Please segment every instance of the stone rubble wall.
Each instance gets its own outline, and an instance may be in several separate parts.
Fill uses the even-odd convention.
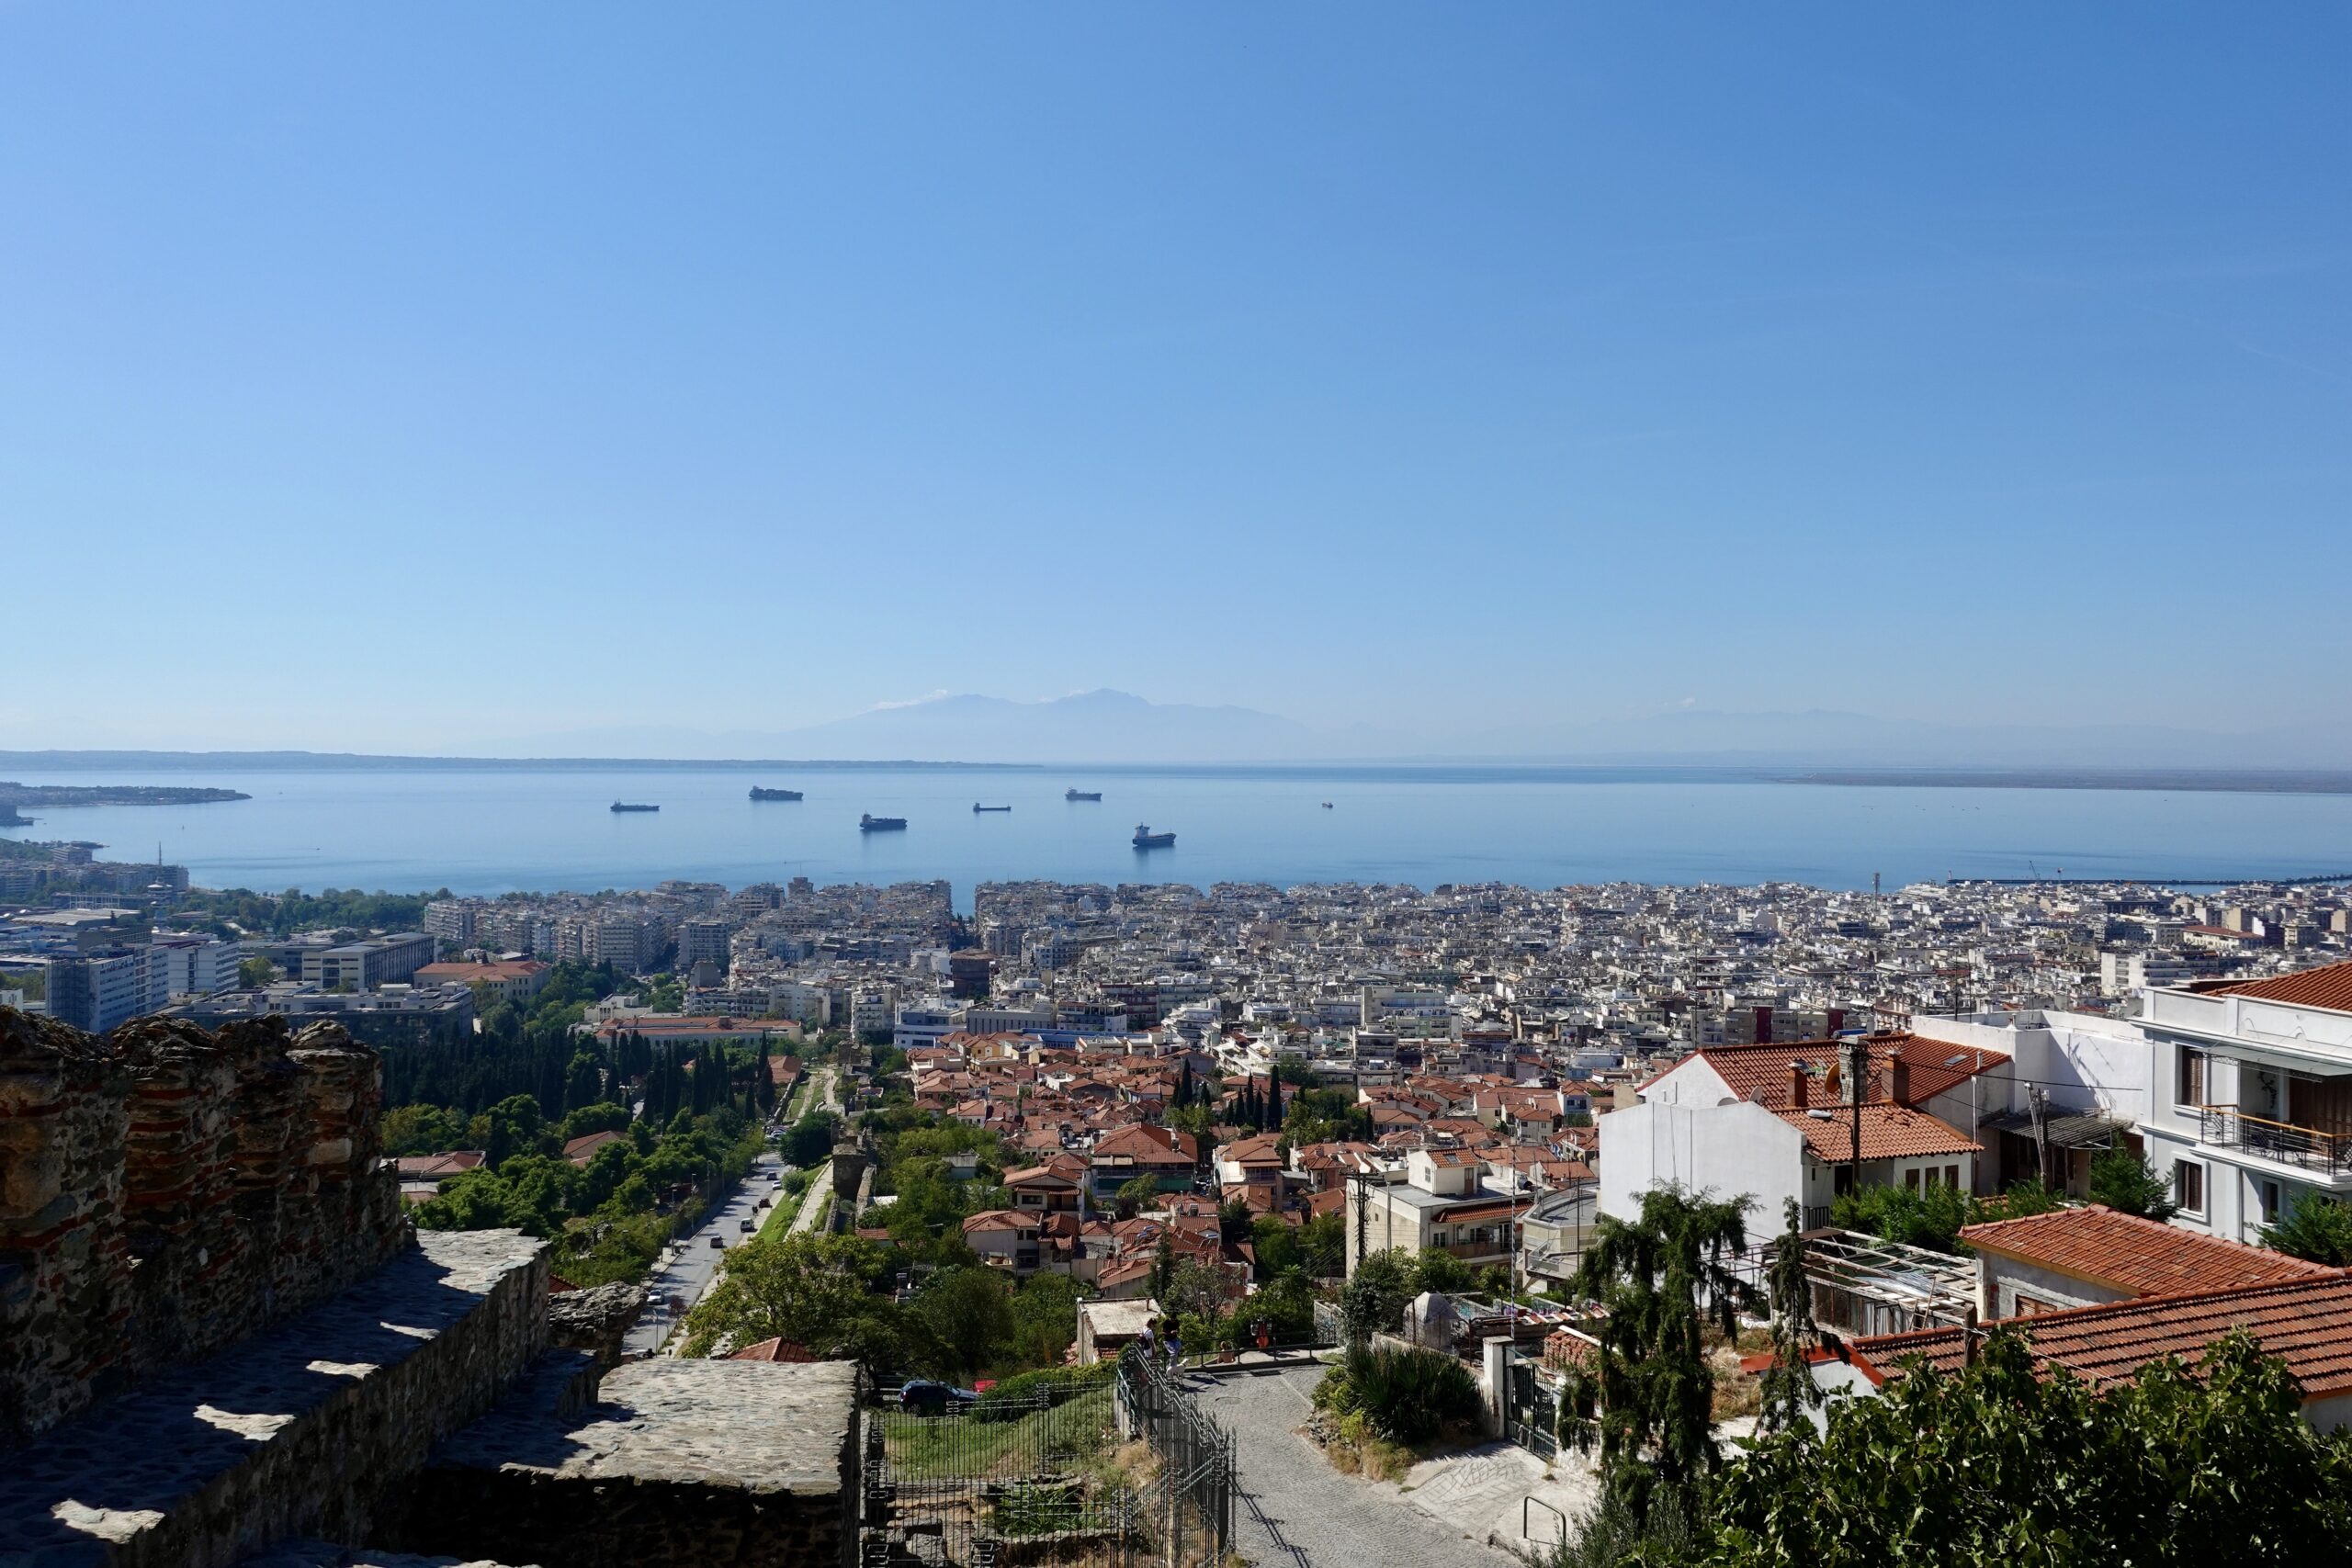
[[[292,1034],[282,1018],[239,1021],[214,1033],[178,1020],[141,1019],[100,1040],[45,1018],[0,1008],[0,1450],[18,1444],[154,1369],[212,1353],[266,1323],[303,1310],[367,1275],[412,1243],[394,1170],[380,1160],[381,1061],[333,1021]]]
[[[61,1568],[222,1568],[287,1539],[369,1543],[390,1492],[420,1468],[434,1445],[478,1417],[546,1350],[547,1244],[509,1230],[433,1234],[334,1297],[203,1359],[156,1371],[128,1392],[54,1427],[0,1462],[0,1563],[56,1563]]]

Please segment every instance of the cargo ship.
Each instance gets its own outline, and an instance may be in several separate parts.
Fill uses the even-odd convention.
[[[894,831],[907,829],[907,819],[900,818],[876,817],[869,815],[862,815],[859,825],[861,832]]]
[[[751,786],[750,798],[753,801],[776,801],[797,802],[804,798],[803,792],[790,789]]]
[[[610,810],[615,813],[645,812],[655,812],[661,808],[657,804],[627,803],[616,801],[610,806]]]
[[[1013,808],[1009,805],[987,806],[976,802],[972,807],[973,813],[978,814],[987,812],[1000,812],[1008,813]]]
[[[1066,790],[1065,800],[1070,802],[1100,802],[1102,798],[1101,792],[1081,792],[1073,787]]]
[[[1134,848],[1140,850],[1171,847],[1177,836],[1171,831],[1153,832],[1148,825],[1138,825],[1131,840]]]

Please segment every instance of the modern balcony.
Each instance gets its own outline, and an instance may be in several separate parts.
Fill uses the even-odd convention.
[[[2239,1150],[2305,1170],[2338,1177],[2352,1172],[2352,1134],[2311,1128],[2245,1114],[2233,1105],[2201,1105],[2198,1107],[2202,1144]]]

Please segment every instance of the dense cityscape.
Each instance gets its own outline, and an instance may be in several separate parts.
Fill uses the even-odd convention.
[[[0,1568],[2287,1568],[2352,1562],[2352,483],[2351,8],[1428,5],[485,5],[114,6],[0,4],[0,500],[12,674],[0,698]]]
[[[1593,1380],[1667,1354],[1626,1337],[1624,1238],[1713,1248],[1724,1276],[1686,1307],[1722,1320],[1701,1431],[1782,1430],[1808,1403],[1747,1348],[1766,1325],[1812,1341],[1782,1369],[1848,1399],[1880,1388],[1903,1355],[2039,1357],[2096,1382],[2179,1349],[2182,1279],[2293,1334],[2306,1416],[2324,1427],[2334,1407],[2304,1327],[2335,1311],[2352,1235],[2331,1194],[2352,1169],[2352,1074],[2315,1071],[2351,987],[2352,897],[2337,883],[2184,891],[2136,885],[1920,885],[1862,894],[1806,887],[982,884],[961,916],[948,885],[661,884],[648,890],[494,897],[203,890],[178,866],[100,862],[86,844],[17,842],[6,865],[0,1004],[93,1037],[341,1041],[382,1063],[378,1141],[417,1234],[541,1238],[556,1322],[586,1321],[606,1358],[850,1365],[920,1420],[1089,1409],[1116,1367],[1315,1369],[1309,1437],[1338,1472],[1404,1477],[1455,1422],[1501,1432],[1532,1468],[1514,1485],[1603,1535],[1654,1528],[1649,1465],[1629,1471]],[[2000,1323],[2137,1300],[2083,1343],[2001,1339]],[[1476,1498],[1415,1505],[1417,1528],[1502,1540]],[[1235,1427],[1261,1418],[1221,1391],[1202,1403]],[[1764,1458],[1717,1493],[1729,1517]]]

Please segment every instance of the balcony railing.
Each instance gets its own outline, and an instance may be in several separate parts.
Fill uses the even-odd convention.
[[[2201,1105],[2198,1107],[2201,1142],[2238,1149],[2300,1168],[2335,1174],[2352,1172],[2352,1134],[2329,1132],[2245,1114],[2233,1105]]]

